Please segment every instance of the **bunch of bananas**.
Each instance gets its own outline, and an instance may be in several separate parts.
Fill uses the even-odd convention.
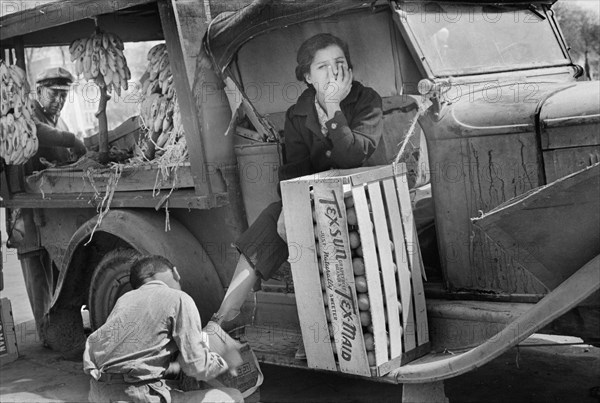
[[[71,61],[75,61],[76,65],[76,73],[78,77],[81,73],[86,80],[94,80],[99,87],[106,88],[108,92],[115,91],[120,97],[121,93],[121,89],[128,90],[128,82],[131,78],[131,73],[128,67],[123,53],[124,47],[122,40],[115,34],[96,30],[90,37],[77,39],[70,44],[69,49],[71,56]]]
[[[29,96],[30,88],[24,71],[16,65],[8,66],[0,59],[0,96],[1,100],[0,107],[0,155],[8,165],[22,165],[38,151],[38,142],[35,123],[33,119],[34,111],[33,101]]]
[[[149,62],[146,71],[142,77],[146,79],[142,82],[140,110],[140,114],[147,129],[145,140],[142,149],[146,158],[151,159],[161,154],[161,148],[168,144],[176,144],[183,136],[183,128],[169,59],[165,43],[161,43],[150,49],[147,56]],[[158,146],[158,151],[155,151]]]

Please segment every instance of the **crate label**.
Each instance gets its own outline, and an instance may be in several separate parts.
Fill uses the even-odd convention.
[[[319,182],[319,186],[314,186],[314,202],[318,227],[318,241],[320,245],[327,300],[334,332],[334,338],[338,354],[338,361],[342,372],[370,376],[370,372],[361,327],[352,266],[352,259],[348,233],[346,213],[343,196],[342,181],[330,179],[326,182]]]

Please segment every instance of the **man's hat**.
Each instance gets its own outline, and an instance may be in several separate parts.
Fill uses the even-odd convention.
[[[48,88],[56,89],[61,90],[69,90],[70,86],[74,80],[74,76],[67,70],[61,67],[56,67],[47,69],[39,74],[36,80],[36,84],[39,86],[44,86]]]

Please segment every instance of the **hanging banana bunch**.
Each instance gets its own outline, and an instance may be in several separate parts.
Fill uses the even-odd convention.
[[[122,40],[115,34],[105,32],[98,29],[89,37],[77,39],[70,44],[69,49],[71,56],[71,61],[75,63],[75,69],[78,77],[81,73],[86,80],[94,80],[99,87],[106,87],[108,92],[115,91],[120,97],[121,93],[121,89],[128,90],[128,82],[131,78],[131,73],[123,53],[124,47]]]
[[[183,136],[183,127],[180,116],[175,87],[166,45],[162,42],[150,49],[147,56],[148,65],[143,77],[148,77],[142,84],[140,110],[141,117],[147,132],[142,148],[145,157],[151,159],[160,155],[164,146],[176,144]],[[154,152],[157,146],[159,151]]]
[[[33,101],[29,96],[30,88],[24,71],[16,65],[8,66],[0,59],[0,95],[1,99],[0,108],[0,156],[10,165],[22,165],[38,151],[38,142],[35,123],[33,119],[34,111]]]

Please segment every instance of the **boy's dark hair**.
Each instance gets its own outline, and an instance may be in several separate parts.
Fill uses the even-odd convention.
[[[305,78],[305,74],[309,73],[311,64],[317,51],[324,49],[332,45],[338,46],[344,53],[349,69],[353,69],[347,44],[341,39],[329,33],[322,33],[312,36],[303,42],[297,52],[297,66],[295,70],[296,78],[300,81],[306,82]]]
[[[160,272],[166,272],[173,269],[174,265],[169,260],[162,256],[156,255],[144,255],[135,260],[130,270],[130,283],[133,289],[137,289],[143,284],[145,280]]]

